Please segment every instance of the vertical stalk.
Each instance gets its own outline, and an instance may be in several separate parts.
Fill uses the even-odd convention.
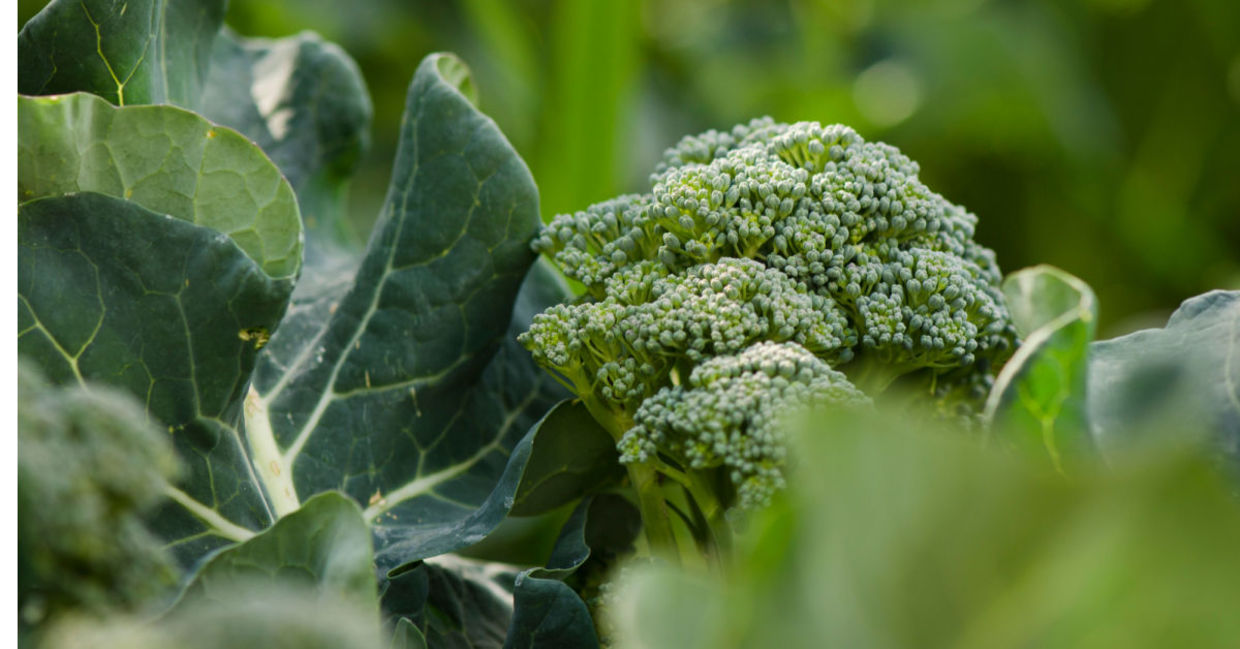
[[[668,510],[659,481],[659,475],[654,463],[633,463],[626,466],[629,478],[636,493],[644,531],[652,553],[666,560],[677,562],[679,549],[672,528]],[[634,424],[631,416],[622,409],[614,409],[602,404],[595,396],[582,397],[583,402],[593,417],[617,442]]]
[[[688,483],[687,487],[691,496],[705,517],[713,539],[716,551],[721,557],[731,549],[731,528],[724,517],[725,513],[723,506],[716,497],[714,491],[708,483],[706,474],[698,470],[687,470]]]
[[[636,491],[645,534],[653,554],[670,561],[677,561],[679,550],[671,526],[667,507],[658,479],[657,471],[648,463],[634,463],[627,465],[628,475]]]

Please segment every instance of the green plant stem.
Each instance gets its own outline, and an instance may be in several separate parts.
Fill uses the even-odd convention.
[[[659,481],[659,473],[654,463],[629,463],[626,467],[630,481],[636,493],[644,531],[652,554],[673,562],[679,562],[679,550],[672,529],[668,510]],[[617,442],[634,424],[631,416],[622,409],[609,407],[593,397],[583,397],[583,402],[593,417]]]
[[[909,363],[889,363],[881,361],[862,351],[853,361],[840,368],[854,385],[871,397],[883,394],[890,385],[901,376],[917,369],[917,365]]]
[[[716,549],[721,556],[731,550],[732,530],[725,517],[725,509],[716,496],[715,491],[708,482],[708,476],[701,471],[690,470],[688,474],[689,480],[688,488],[691,496],[697,504],[708,524]]]
[[[674,561],[678,561],[678,547],[670,523],[667,508],[661,488],[658,482],[658,473],[652,465],[645,463],[632,463],[627,465],[628,475],[638,497],[639,505],[646,537],[653,554]]]
[[[715,491],[709,483],[709,474],[699,470],[683,471],[656,458],[656,465],[659,472],[671,478],[684,487],[690,497],[696,504],[706,521],[715,548],[722,552],[726,552],[731,548],[732,530],[726,520],[724,507],[716,496]]]

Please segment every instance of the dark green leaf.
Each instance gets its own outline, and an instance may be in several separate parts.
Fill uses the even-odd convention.
[[[1117,450],[1136,435],[1160,424],[1173,424],[1172,428],[1184,431],[1195,429],[1212,437],[1216,448],[1240,469],[1240,291],[1215,291],[1186,300],[1169,320],[1165,328],[1139,331],[1119,338],[1095,343],[1090,347],[1090,416],[1094,434],[1104,450]]]
[[[18,97],[19,156],[18,183],[19,201],[88,190],[128,199],[148,209],[225,233],[271,276],[291,284],[301,264],[302,235],[300,217],[292,189],[261,149],[231,129],[219,127],[191,112],[171,106],[140,106],[117,108],[92,95],[81,93],[54,97]]]
[[[545,567],[525,571],[517,578],[514,590],[514,616],[505,647],[533,649],[545,647],[598,647],[594,622],[589,609],[578,594],[564,579],[576,584],[588,597],[601,598],[600,584],[611,576],[618,557],[631,555],[634,542],[641,530],[640,514],[634,505],[621,496],[609,492],[584,498],[564,525]]]
[[[307,244],[313,247],[348,240],[345,207],[347,183],[368,147],[372,110],[369,96],[357,64],[337,45],[323,41],[318,35],[308,32],[276,40],[239,37],[226,29],[221,32],[212,51],[210,72],[198,111],[210,120],[235,128],[259,145],[274,161],[295,189],[307,234]],[[317,250],[307,255],[307,263],[317,263]]]
[[[608,484],[621,478],[624,474],[614,440],[594,419],[581,402],[565,400],[558,404],[533,426],[535,436],[531,457],[526,468],[510,514],[520,516],[535,515],[549,511],[587,495]]]
[[[378,617],[378,597],[369,532],[358,507],[352,500],[336,492],[326,492],[311,498],[298,510],[284,517],[251,539],[222,551],[206,562],[188,585],[174,611],[201,600],[221,601],[222,593],[235,593],[236,584],[282,581],[298,584],[305,588],[355,602]]]
[[[18,88],[20,93],[41,95],[85,91],[101,96],[116,105],[168,103],[194,108],[207,73],[211,47],[224,16],[226,0],[125,0],[53,0],[24,26],[18,36]]]
[[[534,258],[527,245],[538,225],[536,190],[529,172],[492,121],[477,111],[457,87],[467,86],[462,64],[447,55],[432,55],[423,62],[412,81],[388,201],[364,256],[351,281],[301,288],[287,323],[274,338],[259,367],[247,409],[246,434],[271,462],[255,462],[279,512],[295,508],[299,496],[337,488],[366,505],[365,518],[376,530],[378,562],[385,570],[476,542],[506,515],[529,447],[514,447],[528,425],[526,410],[545,398],[537,371],[514,344],[502,346],[521,281]]]
[[[1076,277],[1050,266],[1038,266],[1013,273],[1003,282],[1003,291],[1022,343],[998,376],[987,403],[986,415],[995,434],[1035,455],[1046,454],[1059,471],[1095,455],[1086,412],[1086,392],[1089,345],[1093,340],[1097,318],[1097,302],[1090,287]]]
[[[620,556],[631,553],[634,542],[641,530],[640,513],[632,503],[617,494],[606,493],[584,498],[574,510],[562,528],[551,554],[544,567],[526,572],[535,576],[562,579],[581,567],[592,557],[609,562]]]
[[[426,646],[435,648],[498,649],[503,645],[506,630],[512,615],[512,585],[517,573],[506,565],[475,562],[447,554],[419,564],[415,568],[389,579],[381,600],[385,617],[399,635],[402,627],[412,626],[423,635]]]
[[[155,525],[188,562],[222,544],[247,538],[273,521],[272,509],[253,476],[247,446],[235,428],[246,383],[258,353],[257,332],[273,331],[286,306],[287,284],[272,280],[230,239],[211,229],[152,212],[133,202],[93,193],[81,193],[26,202],[18,208],[19,352],[38,362],[53,381],[61,383],[93,379],[119,387],[139,397],[150,415],[167,428],[188,471]]]
[[[591,649],[599,646],[592,619],[586,605],[576,593],[564,583],[551,579],[534,578],[527,574],[523,574],[516,579],[514,591],[514,612],[504,649]]]

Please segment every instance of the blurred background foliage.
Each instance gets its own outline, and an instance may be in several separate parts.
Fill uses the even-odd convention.
[[[470,0],[412,2],[397,0],[231,0],[227,22],[242,35],[278,37],[311,29],[342,45],[359,63],[375,102],[374,142],[352,191],[351,212],[360,233],[368,232],[386,188],[406,86],[422,56],[438,49],[458,52],[475,70],[482,108],[493,116],[530,165],[540,186],[546,218],[620,193],[648,189],[646,178],[663,149],[684,134],[723,127],[766,113],[778,119],[849,123],[868,139],[887,140],[920,162],[928,185],[980,215],[978,239],[996,250],[1005,271],[1045,261],[1062,267],[1090,282],[1102,303],[1100,334],[1103,338],[1160,322],[1181,300],[1212,288],[1240,288],[1240,1],[1224,0]],[[36,12],[44,0],[19,0],[19,25]]]

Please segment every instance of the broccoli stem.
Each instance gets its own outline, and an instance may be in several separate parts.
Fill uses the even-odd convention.
[[[682,486],[697,509],[706,525],[706,530],[709,534],[707,550],[718,558],[731,549],[732,530],[725,517],[726,510],[721,501],[717,496],[708,473],[700,470],[682,470],[658,458],[652,462],[659,473],[672,479]]]
[[[668,510],[659,481],[659,473],[653,463],[629,463],[626,467],[629,479],[636,493],[645,535],[652,554],[673,562],[679,562],[679,550],[672,528]],[[632,416],[622,408],[609,407],[591,393],[587,393],[581,399],[593,417],[617,442],[634,424]]]
[[[666,504],[658,479],[658,472],[649,463],[631,463],[626,466],[630,480],[636,491],[646,537],[653,554],[672,561],[678,561],[679,551],[670,523]]]
[[[710,484],[708,475],[702,471],[692,470],[688,472],[689,483],[687,487],[691,496],[698,506],[707,522],[716,551],[721,556],[731,549],[731,528],[724,517],[725,509],[717,497],[714,489]]]
[[[872,355],[863,352],[846,365],[840,368],[854,385],[867,395],[873,396],[882,395],[894,381],[903,375],[918,369],[922,366],[915,363],[907,363],[885,362]]]

